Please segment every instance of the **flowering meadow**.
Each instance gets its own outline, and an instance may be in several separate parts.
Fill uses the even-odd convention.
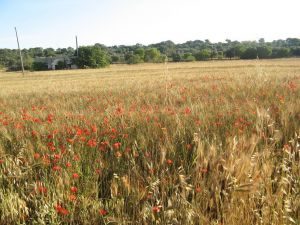
[[[0,224],[155,224],[190,225],[212,224],[217,225],[264,224],[300,224],[300,59],[282,59],[284,60],[220,61],[185,63],[126,65],[113,65],[105,69],[24,73],[24,77],[19,73],[0,72]]]

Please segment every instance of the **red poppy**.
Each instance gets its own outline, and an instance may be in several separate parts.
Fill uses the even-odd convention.
[[[61,169],[61,167],[56,165],[54,166],[53,166],[52,170],[55,171],[60,171]]]
[[[74,142],[74,140],[70,138],[67,138],[67,142],[70,144],[73,144]]]
[[[161,206],[153,206],[152,209],[153,213],[159,213],[161,210]]]
[[[54,118],[54,115],[52,114],[48,114],[47,118],[47,122],[50,123],[52,123]]]
[[[38,186],[37,191],[38,189],[38,192],[42,194],[46,194],[47,192],[47,188],[42,186]]]
[[[77,173],[73,173],[72,177],[74,178],[72,179],[78,179],[80,177]]]
[[[31,132],[32,136],[32,137],[36,137],[38,134],[38,132],[34,130]]]
[[[117,130],[114,128],[112,128],[111,131],[113,133],[117,133]]]
[[[166,162],[168,165],[172,165],[173,164],[173,160],[169,159],[167,159]]]
[[[75,161],[79,161],[80,160],[80,156],[78,155],[74,155],[73,160]]]
[[[58,154],[54,154],[53,158],[54,156],[54,160],[55,158],[57,160],[61,158],[62,157]]]
[[[196,187],[195,189],[196,193],[199,193],[203,190],[199,187]]]
[[[191,113],[191,109],[188,107],[187,106],[184,110],[184,113],[187,115]]]
[[[77,193],[78,189],[77,187],[73,186],[70,188],[70,191],[73,193]]]
[[[76,200],[76,196],[74,195],[70,195],[69,198],[70,201],[75,201]]]
[[[186,146],[187,150],[191,150],[192,149],[192,145],[191,144],[187,144]]]
[[[121,143],[119,142],[117,142],[113,144],[113,146],[115,149],[119,149],[121,145]]]
[[[92,127],[91,128],[93,133],[96,133],[97,131],[97,126],[96,125],[92,125]]]
[[[58,213],[62,215],[68,215],[69,213],[69,211],[61,206],[61,205],[58,204],[54,207],[57,212]]]
[[[84,133],[83,132],[79,127],[76,132],[77,137],[78,136],[80,136]]]
[[[108,214],[107,210],[103,209],[100,209],[99,212],[100,215],[103,216],[107,215]]]
[[[40,154],[39,153],[35,153],[34,155],[34,159],[39,159],[40,158]]]
[[[90,139],[87,144],[89,147],[95,147],[97,144],[96,139]]]

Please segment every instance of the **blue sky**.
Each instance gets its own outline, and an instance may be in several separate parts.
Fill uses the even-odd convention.
[[[66,47],[75,45],[75,35],[78,35],[79,44],[84,45],[99,43],[107,45],[136,44],[136,43],[147,44],[155,43],[166,40],[171,40],[178,44],[189,40],[208,39],[214,42],[223,41],[227,38],[233,40],[257,40],[263,36],[266,40],[283,39],[290,37],[300,38],[299,21],[300,0],[294,0],[105,0],[0,0],[0,48],[16,48],[14,26],[18,28],[22,48],[37,47]]]

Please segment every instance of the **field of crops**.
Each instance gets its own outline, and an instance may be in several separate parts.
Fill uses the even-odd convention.
[[[133,66],[119,65],[97,70],[73,70],[26,73],[24,77],[19,73],[0,72],[0,224],[151,224],[198,225],[203,224],[228,225],[255,224],[300,224],[300,59],[283,59],[285,60],[217,61],[188,63],[146,64]]]

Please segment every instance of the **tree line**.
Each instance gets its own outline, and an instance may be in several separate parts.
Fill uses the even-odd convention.
[[[266,59],[273,58],[296,57],[300,57],[300,39],[296,38],[288,38],[285,40],[275,40],[267,43],[262,37],[259,41],[232,41],[228,39],[224,42],[213,43],[208,40],[202,41],[200,40],[190,41],[180,44],[176,44],[171,41],[166,41],[146,46],[141,44],[137,44],[132,46],[121,45],[108,47],[101,44],[96,44],[92,46],[83,46],[79,47],[78,52],[73,48],[57,48],[59,49],[47,48],[44,49],[40,47],[35,48],[23,49],[22,52],[25,70],[48,70],[47,65],[35,59],[42,58],[60,57],[62,56],[71,58],[73,63],[80,68],[95,68],[104,67],[110,64],[119,64],[156,63],[163,62],[166,60],[174,62],[185,62],[222,59]],[[20,70],[19,56],[17,49],[0,49],[0,67],[10,70]],[[60,62],[58,69],[63,69],[67,68],[64,62]]]

